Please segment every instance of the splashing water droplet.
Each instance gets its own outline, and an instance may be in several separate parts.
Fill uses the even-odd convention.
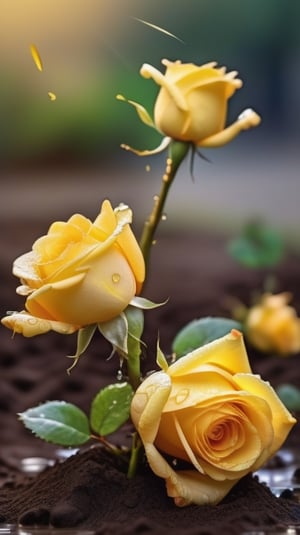
[[[152,245],[156,245],[157,241],[155,238],[153,241],[152,239]]]
[[[49,98],[51,101],[55,101],[56,99],[57,98],[55,93],[50,91],[48,93]]]
[[[31,43],[30,48],[31,55],[36,66],[39,71],[41,71],[43,70],[43,66],[41,58],[39,52],[37,48],[33,43],[32,45]]]
[[[120,278],[120,274],[116,273],[115,272],[112,276],[112,279],[113,283],[117,284],[120,280],[121,276]]]
[[[123,373],[121,369],[120,368],[117,372],[117,380],[121,381],[123,378]]]
[[[161,218],[163,222],[164,221],[167,220],[167,215],[165,214],[163,214]]]
[[[150,172],[151,168],[151,166],[150,165],[146,165],[145,168],[146,172]]]

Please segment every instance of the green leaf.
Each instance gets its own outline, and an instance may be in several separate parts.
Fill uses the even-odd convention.
[[[120,426],[128,420],[130,413],[130,407],[133,394],[133,390],[127,382],[113,384],[101,389],[94,399],[91,408],[90,421],[92,429],[101,436],[105,436],[110,434],[117,430]]]
[[[66,370],[69,374],[71,371],[76,365],[81,355],[85,352],[91,341],[96,329],[96,324],[92,324],[87,326],[80,329],[79,330],[77,336],[77,347],[75,355],[71,355],[67,357],[75,360],[74,361],[72,365]]]
[[[288,410],[293,411],[300,411],[300,389],[290,384],[282,384],[276,389],[279,397]]]
[[[259,222],[252,222],[246,226],[241,236],[229,242],[228,249],[232,257],[238,262],[246,267],[255,269],[275,266],[282,260],[284,252],[284,247],[282,238],[274,229],[264,226]]]
[[[27,410],[19,414],[19,416],[25,427],[31,430],[36,436],[49,442],[64,446],[78,446],[87,442],[90,438],[90,432],[88,418],[79,408],[72,404],[61,401],[50,401],[33,408]]]
[[[204,345],[229,333],[232,329],[236,329],[242,331],[242,324],[236,321],[227,318],[217,317],[207,317],[194,320],[186,325],[176,336],[172,345],[172,351],[176,354],[176,358],[179,358]]]

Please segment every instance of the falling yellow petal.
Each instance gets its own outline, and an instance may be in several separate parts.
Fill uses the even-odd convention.
[[[49,97],[51,101],[55,101],[56,99],[57,98],[55,93],[49,91],[48,94]]]
[[[175,35],[164,29],[158,26],[144,20],[134,17],[132,17],[136,20],[150,27],[151,28],[161,32],[167,35],[168,36],[173,38],[181,42],[182,43],[184,43],[184,41],[183,41]]]
[[[31,44],[30,47],[31,54],[36,66],[39,71],[42,71],[43,69],[42,61],[39,53],[36,46],[33,44]]]

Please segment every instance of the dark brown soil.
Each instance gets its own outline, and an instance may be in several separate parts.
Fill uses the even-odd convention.
[[[157,478],[144,466],[136,478],[128,482],[122,466],[117,466],[101,448],[89,448],[64,462],[57,463],[38,476],[27,478],[20,469],[22,458],[34,456],[52,458],[57,457],[57,448],[33,437],[17,419],[16,414],[45,400],[62,399],[75,403],[87,412],[92,398],[101,387],[114,380],[119,366],[116,358],[106,361],[111,349],[99,336],[95,338],[87,353],[69,376],[65,372],[70,362],[64,356],[74,352],[76,338],[51,334],[27,340],[17,335],[12,341],[10,332],[3,327],[0,332],[0,400],[1,434],[0,465],[0,522],[70,527],[78,526],[103,534],[165,533],[169,528],[174,535],[212,534],[221,531],[232,535],[273,526],[300,525],[300,504],[289,494],[290,499],[275,498],[268,488],[250,475],[238,484],[222,503],[216,507],[190,507],[179,510],[166,495],[163,481]],[[153,252],[153,270],[144,294],[158,302],[170,297],[168,305],[146,314],[145,340],[148,346],[144,369],[153,369],[157,334],[159,330],[162,349],[168,353],[177,330],[192,319],[209,315],[230,315],[228,308],[229,296],[238,296],[248,305],[254,291],[261,289],[267,273],[249,271],[236,265],[226,253],[224,239],[210,236],[192,237],[170,235],[161,237]],[[10,264],[15,257],[29,249],[32,242],[41,232],[29,224],[11,227],[12,240],[8,245],[6,236],[0,242],[5,253],[0,264],[1,290],[1,317],[9,309],[21,309],[23,300],[15,295],[16,280],[10,275]],[[287,382],[300,386],[299,355],[288,358],[261,355],[248,348],[253,370],[275,386]],[[277,271],[278,291],[291,291],[294,295],[294,304],[300,313],[300,257],[290,254]],[[300,440],[300,431],[297,423],[288,440],[287,447],[298,448]],[[118,442],[128,441],[129,428],[115,437]]]

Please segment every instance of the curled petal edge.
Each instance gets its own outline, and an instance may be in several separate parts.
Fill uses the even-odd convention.
[[[155,128],[155,125],[152,119],[146,109],[140,104],[132,100],[128,99],[119,93],[116,97],[117,100],[128,103],[134,107],[139,117],[143,123],[150,127]]]
[[[169,82],[168,78],[157,69],[149,64],[144,63],[140,70],[140,75],[147,79],[152,78],[157,84],[165,89],[174,100],[175,103],[178,108],[183,111],[188,111],[188,107],[185,98],[175,85]]]
[[[220,132],[204,139],[195,144],[200,147],[214,148],[222,146],[228,143],[234,139],[241,131],[250,129],[259,125],[261,121],[261,117],[252,109],[247,109],[242,112],[239,116],[236,122],[226,128]]]
[[[52,330],[60,334],[71,334],[77,331],[79,327],[70,324],[57,321],[54,321],[36,317],[24,312],[16,312],[1,319],[1,323],[6,327],[10,329],[15,333],[21,334],[25,337],[32,337],[37,335],[44,334]]]
[[[156,448],[154,443],[160,423],[160,416],[172,389],[170,377],[165,372],[157,372],[152,378],[151,374],[140,386],[133,399],[131,407],[131,416],[143,442],[147,459],[152,470],[157,476],[165,479],[167,491],[168,495],[173,498],[176,505],[182,507],[192,503],[197,504],[215,504],[221,501],[238,480],[233,480],[215,481],[207,476],[200,474],[197,470],[187,471],[174,471],[168,463]]]
[[[214,505],[220,502],[228,493],[238,480],[232,480],[216,481],[208,477],[201,474],[195,470],[179,471],[174,471],[171,467],[155,447],[153,444],[144,444],[147,458],[151,468],[156,475],[165,479],[168,496],[173,498],[176,505],[180,507],[186,506],[192,504],[202,505],[207,504]]]

